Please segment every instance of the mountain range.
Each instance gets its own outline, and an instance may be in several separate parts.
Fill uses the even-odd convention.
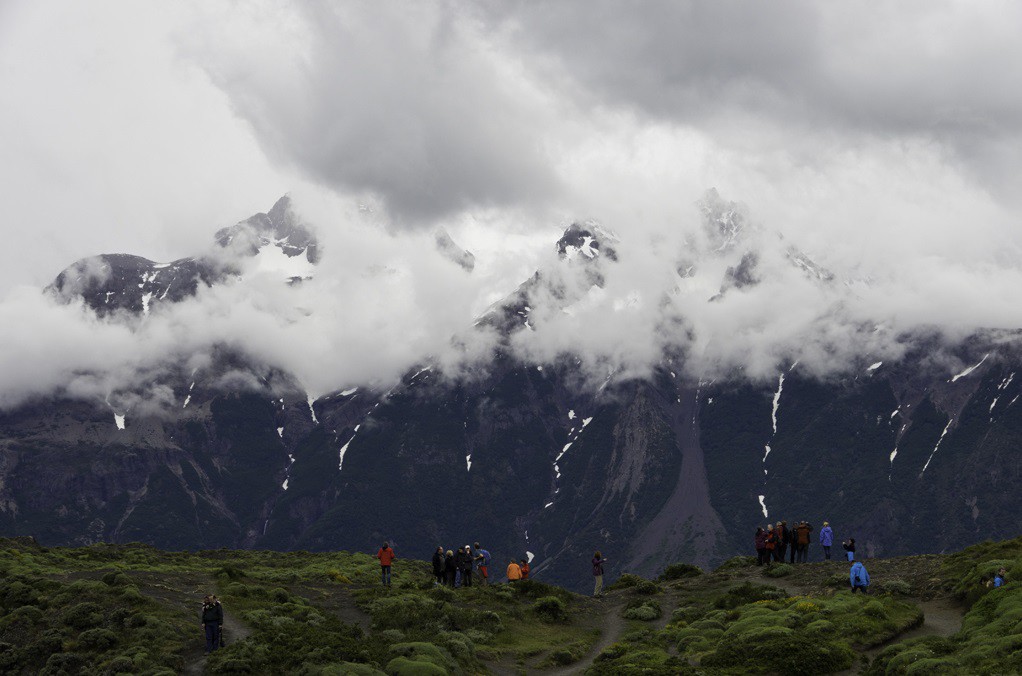
[[[723,375],[693,375],[685,351],[669,349],[640,377],[614,374],[595,384],[575,354],[535,364],[514,347],[549,312],[568,314],[605,281],[606,265],[629,253],[622,241],[593,222],[571,224],[556,243],[557,269],[541,269],[464,331],[493,333],[496,347],[473,375],[451,374],[427,356],[397,382],[373,388],[338,382],[336,391],[313,399],[293,375],[229,344],[215,346],[213,359],[196,366],[184,359],[154,366],[152,377],[165,394],[163,406],[142,406],[122,391],[98,399],[63,391],[0,412],[0,535],[32,535],[45,545],[139,541],[170,549],[374,550],[383,539],[421,559],[439,544],[449,548],[480,540],[498,559],[530,556],[534,574],[577,589],[587,585],[588,559],[597,548],[620,569],[653,576],[667,563],[681,561],[707,566],[752,549],[753,530],[767,521],[829,521],[839,538],[855,537],[862,552],[886,556],[955,550],[986,538],[1009,538],[1022,532],[1013,518],[1022,503],[1015,488],[1022,440],[1022,356],[1015,333],[980,328],[953,344],[926,330],[904,338],[905,354],[894,362],[862,356],[852,367],[824,376],[803,368],[796,354],[765,381],[734,369]],[[241,275],[239,256],[279,275],[281,284],[297,285],[315,275],[321,256],[314,229],[299,218],[286,196],[271,209],[216,233],[213,254],[163,263],[118,253],[81,260],[63,271],[46,290],[58,303],[82,303],[103,322],[136,322]],[[706,304],[757,285],[772,271],[761,260],[774,255],[815,285],[834,286],[848,283],[782,239],[773,251],[749,249],[742,236],[750,227],[739,206],[710,191],[701,204],[708,251],[725,271]],[[470,274],[476,259],[440,230],[435,241],[444,256]],[[696,253],[679,256],[675,293],[701,263]]]

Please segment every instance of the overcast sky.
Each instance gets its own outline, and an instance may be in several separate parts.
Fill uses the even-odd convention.
[[[0,331],[8,366],[25,361],[22,344],[47,328],[30,324],[41,312],[28,297],[76,259],[103,253],[132,253],[163,261],[202,252],[216,229],[268,208],[290,190],[327,242],[327,264],[396,266],[412,281],[365,300],[364,305],[411,302],[432,318],[420,341],[380,358],[375,367],[386,376],[446,344],[447,337],[549,260],[551,244],[571,220],[595,219],[621,238],[622,261],[604,297],[590,299],[591,310],[549,322],[525,353],[545,359],[585,335],[594,360],[649,362],[669,339],[660,334],[665,318],[656,302],[679,255],[702,228],[697,203],[709,187],[739,204],[764,243],[782,237],[846,280],[869,280],[853,301],[796,292],[763,306],[791,284],[776,259],[778,285],[767,298],[738,294],[721,316],[678,300],[672,312],[701,328],[700,350],[737,325],[762,327],[748,340],[762,346],[772,316],[790,329],[793,308],[805,315],[792,334],[762,350],[762,372],[809,343],[836,306],[853,307],[845,327],[866,316],[947,327],[1022,325],[1022,193],[1022,6],[1015,2],[632,2],[593,0],[573,2],[59,2],[8,0],[0,3],[0,184],[4,208],[0,316],[23,329]],[[423,324],[421,316],[384,322],[353,300],[345,310],[369,338],[358,350],[339,333],[314,354],[320,361],[343,347],[354,356],[329,373],[330,380],[365,380],[363,352]],[[479,258],[476,272],[463,278],[408,259],[408,247],[440,224]],[[606,309],[638,308],[631,335]],[[83,355],[55,371],[112,366]],[[339,255],[359,241],[378,261]],[[72,345],[35,346],[39,361]],[[828,331],[827,341],[852,344],[855,338]],[[372,219],[352,205],[372,205]]]

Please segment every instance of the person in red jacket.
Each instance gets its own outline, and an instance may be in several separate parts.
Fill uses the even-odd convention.
[[[530,569],[528,561],[525,559],[521,559],[519,565],[522,575],[521,579],[525,580],[529,578],[529,573]]]
[[[396,556],[393,549],[389,547],[389,543],[385,542],[379,550],[376,556],[380,560],[382,583],[385,586],[391,586],[391,565]]]

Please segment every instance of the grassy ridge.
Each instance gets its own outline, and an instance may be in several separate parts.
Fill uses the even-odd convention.
[[[1022,671],[1022,583],[991,590],[985,582],[1003,565],[1011,580],[1022,580],[1022,540],[981,544],[954,555],[867,561],[874,583],[870,597],[847,592],[847,563],[835,562],[759,568],[738,557],[709,574],[683,564],[670,565],[656,582],[623,574],[602,600],[589,599],[537,581],[455,590],[433,587],[427,562],[398,560],[390,590],[378,585],[378,563],[370,554],[243,551],[165,552],[141,545],[99,545],[81,548],[43,548],[30,539],[0,540],[0,672],[19,674],[168,674],[172,673],[417,674],[540,673],[568,666],[592,674],[732,674],[749,673],[820,674],[855,668],[867,674],[950,673],[1009,673]],[[225,603],[228,646],[205,658],[198,616],[201,596],[216,592]],[[940,632],[924,620],[924,607],[936,600],[961,609],[949,629]]]

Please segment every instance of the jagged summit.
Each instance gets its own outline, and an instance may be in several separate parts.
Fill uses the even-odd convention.
[[[250,236],[246,242],[254,256],[262,245],[271,243],[282,250],[287,257],[294,257],[304,254],[310,263],[315,264],[319,261],[318,243],[312,231],[298,219],[293,210],[291,198],[286,195],[279,199],[267,213],[258,213],[239,223],[219,230],[215,236],[216,242],[222,247],[236,246],[238,237]]]
[[[617,237],[591,222],[583,223],[571,223],[556,244],[556,249],[562,258],[572,259],[581,256],[590,259],[595,259],[601,255],[613,261],[617,261],[617,253],[612,243],[618,241]]]
[[[158,263],[143,257],[126,254],[107,254],[81,259],[61,272],[46,291],[67,302],[80,298],[101,317],[120,311],[146,316],[154,306],[166,302],[174,303],[195,295],[200,284],[208,287],[223,281],[228,274],[235,272],[231,256],[259,257],[257,269],[280,273],[283,280],[293,283],[309,276],[311,267],[319,261],[318,243],[313,233],[293,212],[290,197],[285,195],[277,201],[268,213],[258,213],[245,220],[216,232],[214,239],[218,248],[229,250],[226,258],[215,251],[206,255],[179,259],[168,263]]]

